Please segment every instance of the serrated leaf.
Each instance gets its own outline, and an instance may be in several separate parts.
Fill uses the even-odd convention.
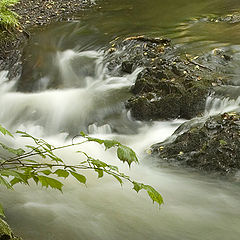
[[[163,199],[161,195],[151,186],[149,185],[142,184],[142,188],[146,190],[149,196],[153,201],[153,203],[156,202],[160,205],[163,204]]]
[[[118,146],[120,143],[114,140],[104,140],[96,138],[94,138],[90,137],[83,132],[80,133],[80,134],[89,141],[93,141],[98,143],[100,144],[104,144],[106,150],[115,146]]]
[[[54,173],[55,174],[59,177],[67,178],[69,176],[69,172],[66,170],[61,169],[57,169]]]
[[[42,185],[42,186],[47,188],[50,187],[54,189],[57,189],[61,191],[62,193],[62,190],[63,184],[59,181],[53,178],[52,178],[45,176],[38,176],[39,181]]]
[[[0,216],[5,217],[4,211],[1,203],[0,204]]]
[[[143,188],[141,183],[135,182],[133,182],[134,187],[133,188],[137,193]]]
[[[103,140],[103,143],[105,147],[105,150],[109,149],[115,146],[118,146],[119,144],[120,143],[114,140]]]
[[[76,172],[70,171],[71,175],[81,183],[86,184],[86,177],[85,176],[80,174]]]
[[[134,162],[137,162],[138,164],[138,160],[134,151],[130,148],[126,146],[122,145],[120,145],[117,150],[117,155],[120,160],[124,162],[127,162],[129,166]]]

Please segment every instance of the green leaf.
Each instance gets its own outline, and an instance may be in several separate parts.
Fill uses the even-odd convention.
[[[12,176],[19,180],[19,182],[24,182],[22,183],[28,184],[28,176],[25,175],[17,171],[13,170],[1,170],[0,173],[2,176],[8,176],[6,177]]]
[[[67,178],[69,176],[69,172],[66,170],[61,169],[57,169],[54,173],[55,174],[59,177]]]
[[[141,183],[139,183],[134,181],[133,183],[134,187],[133,188],[137,193],[143,188]]]
[[[120,184],[121,186],[123,183],[122,179],[118,176],[114,174],[109,174],[112,175]]]
[[[52,174],[52,171],[48,169],[47,170],[39,171],[46,175],[48,175]]]
[[[0,143],[0,144],[2,147],[2,148],[6,150],[10,153],[12,153],[19,156],[23,155],[25,152],[22,148],[16,149],[9,147],[6,145],[2,143]]]
[[[100,144],[104,144],[106,150],[115,146],[117,146],[121,144],[117,141],[113,140],[104,140],[96,138],[94,138],[90,137],[83,132],[80,133],[80,134],[89,141],[93,141],[98,143]]]
[[[81,183],[86,184],[86,177],[85,176],[80,174],[76,172],[70,171],[71,175]]]
[[[138,164],[138,160],[134,151],[130,148],[126,146],[122,145],[120,145],[117,150],[117,155],[120,160],[124,162],[127,162],[129,166],[130,166],[132,162],[137,162]]]
[[[63,184],[59,181],[53,178],[52,178],[45,176],[38,176],[39,181],[42,185],[42,186],[47,188],[50,187],[54,189],[57,189],[61,191],[62,193],[62,190]]]
[[[51,159],[57,163],[62,162],[60,163],[64,163],[63,160],[53,154],[51,155],[47,154],[47,156],[51,158]]]
[[[36,184],[38,185],[39,180],[38,176],[34,176],[32,177]]]
[[[108,165],[104,162],[97,159],[89,159],[90,162],[97,167],[100,168],[102,167],[103,168],[107,167]]]
[[[119,172],[117,171],[119,171],[117,166],[112,165],[108,165],[108,166],[111,170]]]
[[[48,150],[52,150],[52,148],[53,146],[47,143],[44,144],[50,149]]]
[[[2,206],[0,202],[0,216],[5,217],[4,211]]]
[[[161,195],[151,186],[149,185],[142,184],[142,188],[147,191],[147,192],[149,196],[153,201],[153,203],[156,202],[160,205],[163,204],[163,199]]]
[[[21,131],[17,131],[16,133],[19,134],[21,134],[21,137],[25,137],[34,139],[35,140],[37,139],[35,138],[29,134],[25,132]]]
[[[13,186],[18,183],[21,183],[21,179],[20,181],[19,178],[14,177],[10,182],[11,186]]]
[[[0,132],[4,135],[8,135],[12,137],[14,136],[6,129],[1,125],[0,126]]]
[[[118,142],[114,140],[104,140],[103,143],[105,147],[106,150],[119,145],[119,142]]]
[[[98,178],[99,178],[103,177],[103,173],[104,173],[102,169],[95,169],[95,170],[98,174]]]
[[[82,131],[81,130],[80,135],[85,138],[88,136]]]
[[[10,183],[6,180],[0,175],[0,184],[3,185],[8,189],[13,189]]]
[[[88,137],[87,136],[88,141],[91,141],[96,142],[100,144],[104,143],[104,140],[96,138]]]
[[[45,160],[46,156],[42,151],[43,150],[41,150],[37,147],[36,146],[26,145],[26,147],[31,149],[38,154],[43,158],[44,158]]]

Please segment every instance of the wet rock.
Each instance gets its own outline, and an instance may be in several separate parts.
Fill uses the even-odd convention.
[[[225,81],[220,75],[211,68],[202,63],[198,63],[196,59],[189,56],[183,56],[178,53],[177,47],[172,45],[170,39],[160,38],[150,38],[141,36],[127,38],[123,40],[117,39],[111,42],[111,48],[106,53],[105,61],[108,62],[108,68],[111,73],[117,75],[129,74],[138,68],[144,69],[138,75],[134,85],[130,88],[133,95],[126,103],[126,107],[130,110],[133,117],[138,120],[154,120],[176,118],[180,117],[188,119],[200,115],[204,110],[206,97],[207,97],[213,86],[220,85]],[[111,51],[112,47],[116,50]],[[201,59],[203,63],[205,59]]]
[[[239,12],[235,12],[233,13],[222,16],[219,16],[208,18],[208,21],[213,22],[223,22],[235,24],[233,23],[239,23],[240,21],[240,14]]]
[[[177,130],[173,135],[169,141],[169,139],[164,142],[156,144],[152,146],[152,154],[157,155],[159,158],[168,162],[180,164],[209,172],[217,172],[223,174],[232,174],[240,170],[240,137],[239,139],[240,131],[240,115],[237,113],[231,112],[233,113],[226,113],[208,118],[199,123],[193,124],[186,130],[186,123]]]
[[[123,63],[122,61],[122,71],[127,73],[131,74],[133,70],[133,64],[134,66],[133,62],[128,61],[124,61]]]

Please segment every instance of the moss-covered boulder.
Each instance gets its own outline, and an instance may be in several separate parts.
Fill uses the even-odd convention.
[[[210,172],[217,172],[223,174],[230,174],[234,173],[240,169],[240,115],[237,113],[231,112],[233,113],[226,113],[211,117],[195,124],[190,124],[189,128],[187,129],[188,124],[186,123],[179,127],[170,139],[169,139],[164,142],[156,144],[152,146],[152,154],[156,155],[163,160],[169,162],[182,164],[191,167]]]
[[[0,240],[21,240],[21,238],[14,236],[13,232],[12,231],[8,224],[3,220],[0,217]]]
[[[142,68],[142,70],[138,75],[136,80],[130,91],[134,94],[126,103],[126,107],[130,110],[133,117],[138,120],[150,120],[169,119],[181,117],[187,119],[200,115],[204,111],[206,99],[213,86],[221,85],[226,81],[219,72],[201,63],[198,63],[196,59],[188,55],[182,55],[177,47],[172,45],[170,39],[160,38],[150,38],[141,36],[127,38],[123,40],[118,39],[112,42],[111,48],[107,51],[106,58],[108,62],[108,68],[112,74],[121,75],[132,73],[138,68]],[[222,60],[221,53],[218,57]]]

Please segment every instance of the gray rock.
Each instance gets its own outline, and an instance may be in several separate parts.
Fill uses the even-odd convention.
[[[215,172],[226,175],[227,174],[233,174],[240,170],[240,140],[239,136],[240,130],[240,115],[237,113],[226,113],[211,117],[195,124],[191,124],[187,130],[186,127],[186,123],[177,130],[172,138],[152,146],[152,154],[167,162],[180,164],[208,172]]]

